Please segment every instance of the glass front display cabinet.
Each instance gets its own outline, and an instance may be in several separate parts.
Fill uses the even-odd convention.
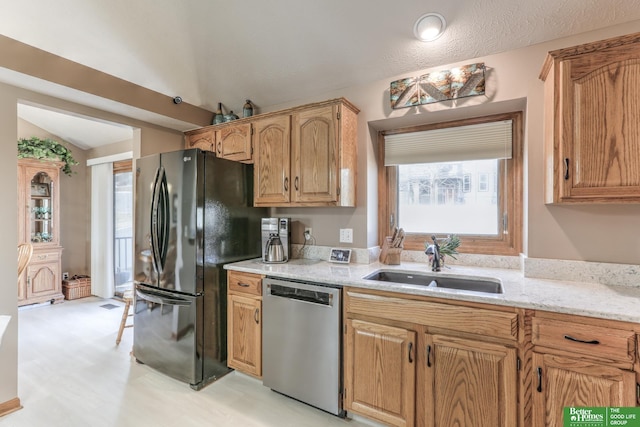
[[[46,302],[56,303],[63,301],[61,270],[61,255],[63,249],[60,245],[60,224],[59,217],[60,207],[59,198],[60,162],[38,160],[34,159],[18,159],[18,198],[19,202],[18,219],[19,243],[31,243],[33,247],[33,254],[25,271],[18,280],[18,306]]]

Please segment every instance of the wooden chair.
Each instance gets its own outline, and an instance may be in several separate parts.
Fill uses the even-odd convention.
[[[20,278],[26,267],[29,263],[33,253],[33,247],[31,243],[24,243],[18,245],[18,283],[20,280]]]
[[[133,289],[129,289],[124,292],[123,296],[123,300],[125,304],[117,337],[116,342],[116,346],[120,343],[124,329],[127,328],[133,327],[133,324],[127,324],[127,318],[134,315],[133,314],[129,314],[130,308],[134,300],[134,296]]]

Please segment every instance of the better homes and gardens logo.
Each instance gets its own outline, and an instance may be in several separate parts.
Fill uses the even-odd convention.
[[[565,407],[563,413],[563,427],[612,427],[616,426],[635,427],[640,427],[640,407]]]

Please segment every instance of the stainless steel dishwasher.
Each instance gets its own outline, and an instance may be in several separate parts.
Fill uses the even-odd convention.
[[[278,279],[266,278],[263,282],[263,384],[273,390],[339,416],[345,416],[342,407],[342,381],[341,288]]]

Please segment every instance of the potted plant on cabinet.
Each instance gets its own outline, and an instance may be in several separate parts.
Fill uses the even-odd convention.
[[[79,164],[74,158],[70,150],[60,143],[49,138],[42,139],[37,137],[32,137],[28,139],[24,138],[18,139],[18,158],[28,158],[58,160],[63,162],[62,172],[68,175],[72,174],[71,166]]]

